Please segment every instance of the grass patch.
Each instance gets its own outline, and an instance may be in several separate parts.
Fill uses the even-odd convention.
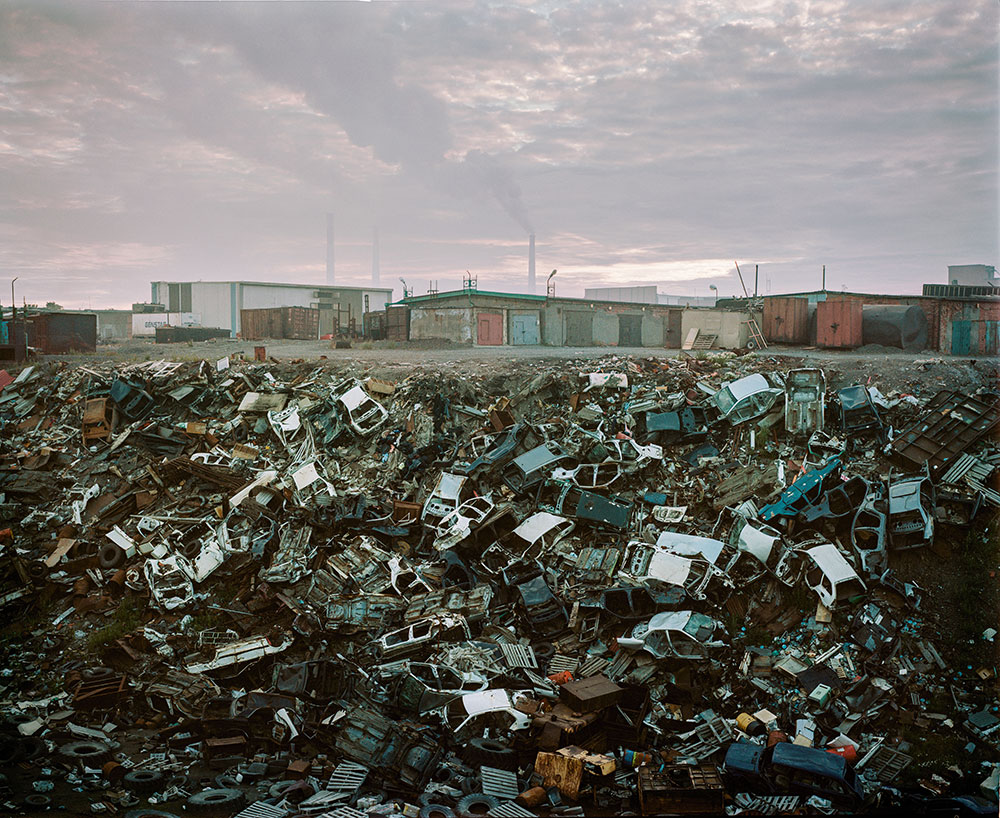
[[[110,644],[135,630],[142,622],[144,610],[137,605],[135,599],[127,595],[120,603],[108,624],[87,636],[87,650],[93,654],[100,653],[106,645]]]

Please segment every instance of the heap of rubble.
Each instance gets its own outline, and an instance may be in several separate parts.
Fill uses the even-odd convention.
[[[944,807],[996,810],[998,715],[995,662],[996,551],[985,558],[992,575],[972,646],[944,644],[934,592],[909,572],[912,553],[946,544],[955,561],[966,559],[999,507],[998,395],[988,390],[906,392],[864,384],[828,385],[820,368],[787,370],[778,358],[719,356],[548,363],[506,373],[487,368],[463,378],[417,369],[397,382],[310,364],[242,361],[31,366],[0,377],[0,605],[9,623],[3,667],[0,808],[27,811],[63,806],[137,818],[180,813],[252,816],[507,816],[713,812],[774,814]],[[961,754],[943,767],[930,763],[943,742]]]

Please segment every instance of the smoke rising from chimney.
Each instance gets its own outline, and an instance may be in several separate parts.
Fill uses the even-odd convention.
[[[532,232],[529,236],[529,249],[528,272],[528,284],[529,292],[534,294],[536,289],[535,251],[535,236]]]
[[[326,281],[327,285],[334,285],[335,281],[334,256],[334,214],[329,212],[326,214],[327,224],[326,270]]]

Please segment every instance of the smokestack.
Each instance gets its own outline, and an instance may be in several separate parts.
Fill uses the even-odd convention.
[[[326,283],[331,286],[335,284],[334,251],[334,217],[333,213],[326,213],[327,225],[326,269]]]
[[[529,235],[529,249],[528,272],[528,284],[529,292],[534,294],[536,290],[535,263],[535,236],[533,233]]]
[[[373,284],[378,284],[380,279],[379,241],[379,231],[376,225],[373,229],[372,256],[372,280]]]

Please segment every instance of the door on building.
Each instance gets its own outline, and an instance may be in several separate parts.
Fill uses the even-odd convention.
[[[593,346],[593,314],[589,312],[572,311],[565,313],[565,324],[566,328],[565,341],[566,346]]]
[[[479,313],[477,318],[478,320],[478,344],[483,345],[501,345],[503,342],[503,317],[501,314],[489,313]]]
[[[664,347],[672,349],[679,349],[682,344],[681,326],[682,324],[682,310],[675,310],[671,309],[664,316]]]
[[[1000,352],[1000,321],[982,321],[983,331],[983,354],[995,356]]]
[[[641,331],[642,319],[642,315],[624,315],[619,315],[619,337],[618,342],[619,346],[630,347],[638,347],[642,346],[642,335]]]
[[[535,345],[539,344],[539,322],[537,314],[523,314],[511,316],[511,326],[510,343],[516,345]]]
[[[952,325],[951,355],[966,355],[970,354],[971,346],[971,339],[972,321],[968,320],[953,320]]]

